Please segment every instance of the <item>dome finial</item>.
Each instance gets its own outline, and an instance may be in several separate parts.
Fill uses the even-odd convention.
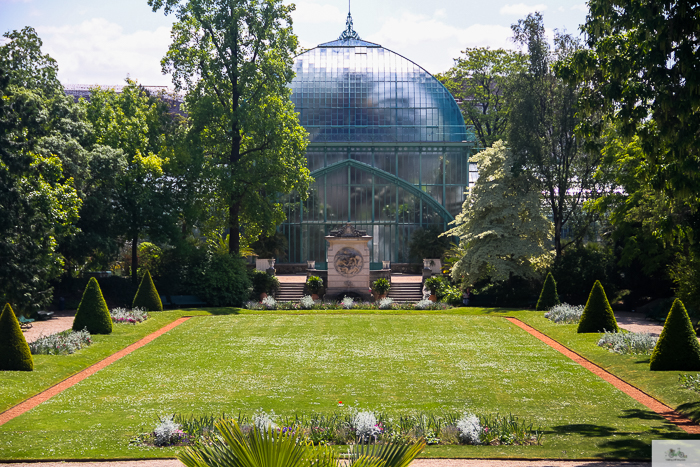
[[[346,21],[346,28],[340,36],[338,40],[345,41],[353,39],[356,40],[360,40],[360,36],[357,33],[353,28],[353,23],[350,11],[350,0],[348,0],[349,8],[348,15]]]

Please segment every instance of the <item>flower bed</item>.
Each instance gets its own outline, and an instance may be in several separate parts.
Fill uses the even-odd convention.
[[[538,445],[542,443],[542,431],[512,415],[479,416],[469,413],[422,413],[402,415],[391,415],[348,407],[328,414],[317,413],[282,416],[260,410],[249,416],[239,414],[236,418],[244,433],[256,428],[260,430],[274,429],[284,432],[292,432],[315,444],[345,445],[388,442],[413,443],[424,438],[428,444],[455,445],[460,444],[483,445]],[[218,419],[235,417],[205,415],[201,416],[175,414],[174,416],[162,417],[153,432],[135,437],[132,443],[160,446],[178,444],[211,444],[217,437],[214,424]]]
[[[612,352],[623,354],[636,354],[649,355],[653,350],[657,342],[658,338],[652,336],[648,333],[620,332],[615,333],[606,331],[597,343],[598,346],[606,348]]]
[[[137,307],[130,310],[125,308],[115,308],[110,311],[111,318],[114,323],[125,324],[135,324],[140,323],[144,321],[149,318],[149,316],[146,310]]]
[[[273,298],[268,296],[260,302],[254,301],[249,301],[243,306],[247,309],[254,310],[336,310],[351,309],[374,310],[444,310],[451,308],[448,304],[441,302],[433,302],[429,300],[422,300],[416,303],[410,303],[396,302],[390,298],[384,298],[375,302],[357,301],[350,297],[345,297],[340,301],[329,301],[315,300],[309,295],[303,297],[298,301],[277,301]]]
[[[88,345],[92,344],[90,333],[85,329],[81,331],[76,331],[68,330],[41,337],[33,342],[29,343],[31,353],[35,355],[63,355],[72,354],[76,351]]]

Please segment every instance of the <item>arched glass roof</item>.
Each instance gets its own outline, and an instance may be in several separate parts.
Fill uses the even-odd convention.
[[[292,98],[302,126],[309,132],[311,143],[334,142],[459,142],[467,140],[467,132],[461,112],[451,95],[439,81],[415,63],[377,44],[361,40],[352,27],[352,20],[349,14],[347,28],[338,40],[322,44],[297,56],[294,65],[296,75],[291,84]]]

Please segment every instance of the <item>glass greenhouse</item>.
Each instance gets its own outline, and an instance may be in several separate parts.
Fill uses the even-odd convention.
[[[312,259],[322,269],[326,260],[326,242],[323,237],[331,230],[349,222],[373,236],[370,249],[373,268],[381,266],[381,261],[409,262],[407,242],[414,230],[436,223],[444,229],[460,210],[469,181],[469,156],[475,145],[474,132],[467,128],[456,102],[440,82],[417,64],[379,45],[361,40],[354,29],[349,14],[346,29],[338,40],[322,44],[297,56],[294,65],[296,76],[291,84],[292,98],[301,123],[311,136],[307,152],[308,166],[315,179],[306,202],[293,195],[287,199],[287,220],[281,227],[289,242],[289,253],[284,262],[299,263]]]

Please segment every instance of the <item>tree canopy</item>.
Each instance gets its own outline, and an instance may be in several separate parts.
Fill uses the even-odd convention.
[[[463,205],[462,211],[456,218],[454,227],[443,235],[459,236],[462,258],[457,261],[451,271],[453,279],[471,285],[484,278],[489,278],[493,281],[507,280],[514,276],[530,279],[539,277],[537,270],[548,264],[549,258],[549,246],[552,230],[551,222],[541,213],[540,196],[526,173],[514,174],[512,168],[515,161],[505,142],[499,140],[492,147],[479,153],[471,159],[478,164],[479,176]]]
[[[508,122],[508,109],[506,91],[511,80],[526,69],[527,57],[520,52],[502,49],[476,48],[468,48],[462,51],[463,56],[455,59],[455,65],[443,75],[437,76],[458,102],[467,124],[473,125],[478,139],[483,148],[489,147],[496,141],[507,137],[506,130]]]
[[[186,102],[195,147],[200,148],[228,213],[229,247],[230,254],[239,254],[241,233],[254,238],[262,232],[270,234],[285,217],[278,196],[296,190],[305,197],[311,179],[304,154],[307,142],[305,130],[299,125],[287,85],[293,77],[292,65],[297,46],[297,37],[292,33],[290,13],[294,6],[285,6],[278,0],[238,0],[232,1],[210,0],[148,0],[154,11],[163,8],[166,14],[174,12],[178,19],[172,30],[173,42],[162,62],[163,72],[172,73],[176,88],[187,91]]]

